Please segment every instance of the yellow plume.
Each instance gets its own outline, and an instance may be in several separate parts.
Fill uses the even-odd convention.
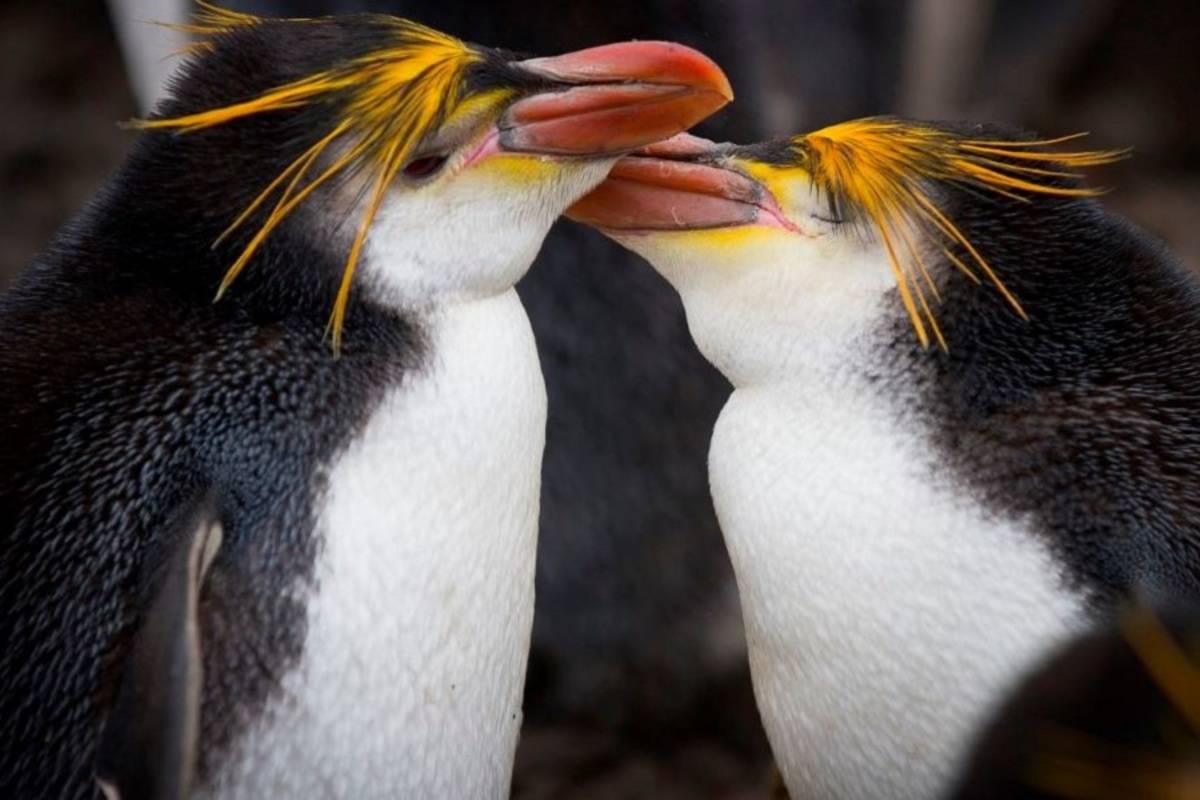
[[[211,50],[213,37],[262,23],[264,19],[250,14],[222,8],[204,0],[195,0],[196,10],[190,22],[182,23],[153,23],[181,33],[188,34],[199,38],[172,55],[186,55]],[[311,20],[290,17],[289,22],[306,22]]]
[[[937,300],[937,290],[920,256],[922,243],[933,245],[970,279],[981,282],[968,262],[975,264],[1020,316],[1026,316],[1022,307],[977,249],[936,205],[928,190],[932,184],[953,184],[1026,202],[1029,195],[1088,197],[1101,193],[1093,188],[1061,186],[1046,182],[1046,178],[1079,178],[1072,170],[1110,163],[1127,155],[1126,151],[1058,151],[1046,148],[1085,136],[1080,134],[1039,141],[1003,141],[971,138],[927,125],[886,118],[868,118],[834,125],[792,140],[816,186],[830,198],[835,207],[860,214],[874,226],[887,253],[903,303],[923,346],[930,345],[930,330],[943,350],[947,344],[927,301],[922,281]],[[957,245],[967,253],[967,263],[951,251]]]
[[[236,103],[183,116],[136,121],[133,126],[147,130],[172,130],[189,133],[235,122],[254,115],[318,104],[331,104],[331,127],[258,194],[216,241],[225,239],[274,196],[274,205],[264,222],[226,273],[215,297],[220,299],[274,229],[317,188],[339,174],[355,174],[361,167],[369,177],[370,194],[350,250],[328,327],[336,353],[340,346],[352,279],[367,233],[390,184],[420,142],[444,123],[463,101],[464,77],[468,68],[483,57],[460,40],[408,20],[380,15],[371,19],[386,30],[388,43],[374,51]],[[318,20],[267,20],[200,2],[195,21],[184,30],[203,37],[216,37],[261,24],[310,24]],[[338,155],[313,178],[309,172],[327,151]]]

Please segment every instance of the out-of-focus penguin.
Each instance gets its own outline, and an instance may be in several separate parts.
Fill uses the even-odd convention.
[[[1160,611],[1137,609],[1122,614],[1119,619],[1086,631],[1049,657],[1014,691],[978,736],[967,770],[950,796],[956,800],[1102,800],[1190,798],[1200,796],[1200,617],[1196,605],[1183,605]]]

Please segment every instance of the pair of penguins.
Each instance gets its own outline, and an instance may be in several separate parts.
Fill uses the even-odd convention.
[[[700,56],[647,49],[524,61],[386,18],[271,21],[213,11],[196,27],[208,36],[120,174],[3,297],[0,607],[3,621],[0,776],[7,796],[92,796],[152,796],[221,795],[497,796],[507,792],[529,633],[544,395],[526,318],[512,291],[554,218],[604,179],[618,154],[690,126],[720,102],[680,104],[678,86],[628,84]],[[713,435],[711,489],[737,574],[759,707],[788,786],[796,797],[934,797],[952,787],[971,737],[994,705],[1045,654],[1130,598],[1191,599],[1197,588],[1196,496],[1188,469],[1196,448],[1196,282],[1169,254],[1102,209],[1065,169],[1106,160],[1000,130],[871,119],[765,145],[733,148],[685,138],[628,159],[573,214],[645,256],[680,292],[697,345],[736,387]],[[726,96],[711,70],[688,90]],[[314,187],[331,163],[347,173]]]

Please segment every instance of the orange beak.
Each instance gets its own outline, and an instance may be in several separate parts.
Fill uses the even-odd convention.
[[[555,84],[555,88],[516,101],[498,122],[498,149],[509,151],[568,156],[591,156],[623,153],[669,137],[691,127],[730,102],[734,96],[727,78],[716,63],[694,49],[670,42],[629,42],[601,46],[550,58],[538,58],[516,63],[517,67]]]
[[[719,166],[720,145],[698,137],[682,134],[621,159],[600,186],[574,204],[566,213],[569,218],[613,234],[659,231],[705,229],[749,225],[764,225],[795,230],[795,226],[786,218],[769,192],[758,182],[737,171]]]

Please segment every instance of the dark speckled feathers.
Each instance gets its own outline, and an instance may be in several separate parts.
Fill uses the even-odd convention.
[[[210,305],[190,308],[154,290],[107,298],[98,306],[53,308],[32,314],[5,309],[0,321],[10,346],[2,357],[5,449],[0,469],[0,636],[7,644],[1,653],[0,774],[10,796],[28,796],[34,786],[67,796],[89,796],[91,781],[74,756],[93,746],[98,709],[94,695],[101,663],[119,661],[122,638],[134,622],[138,583],[153,564],[154,534],[178,502],[207,487],[220,498],[226,543],[212,569],[200,604],[207,674],[202,758],[213,759],[274,689],[279,675],[298,655],[303,636],[303,609],[285,589],[309,578],[317,544],[312,526],[323,468],[356,431],[384,387],[420,358],[419,336],[408,324],[381,312],[363,308],[361,333],[337,360],[329,356],[319,320],[278,319],[274,324],[238,323]],[[40,706],[46,697],[58,697],[57,707]]]
[[[1024,304],[1029,320],[1012,315],[997,292],[967,283],[950,264],[933,264],[941,277],[939,317],[951,346],[948,352],[926,352],[914,347],[905,320],[889,322],[882,334],[887,343],[879,358],[888,386],[906,398],[932,436],[937,474],[950,476],[991,511],[1030,520],[1064,566],[1067,579],[1101,606],[1135,594],[1200,596],[1200,352],[1200,284],[1163,246],[1086,198],[1044,198],[1033,204],[961,193],[949,210],[967,237],[992,254],[992,264]]]
[[[93,797],[96,791],[85,754],[91,752],[128,636],[135,627],[140,588],[166,558],[155,538],[177,505],[206,490],[216,498],[226,537],[199,599],[206,676],[200,771],[202,778],[278,685],[279,675],[297,658],[304,635],[303,607],[286,588],[309,581],[318,543],[313,528],[325,468],[365,422],[383,391],[421,363],[426,349],[416,322],[353,297],[348,302],[356,320],[335,359],[322,335],[345,257],[300,214],[289,216],[256,255],[262,268],[248,271],[230,297],[213,305],[213,292],[246,240],[235,235],[214,250],[209,246],[245,204],[308,145],[309,110],[264,115],[238,131],[223,127],[183,137],[154,132],[140,139],[122,171],[0,301],[0,552],[0,791],[4,797]],[[172,113],[219,104],[308,72],[354,37],[349,30],[324,30],[298,48],[264,38],[258,47],[204,54],[211,80],[183,82]]]

